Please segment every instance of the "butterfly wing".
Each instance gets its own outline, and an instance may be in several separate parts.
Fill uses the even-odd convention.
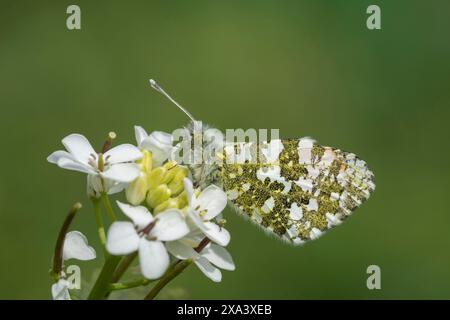
[[[367,199],[375,189],[374,176],[365,163],[354,154],[337,149],[320,145],[310,138],[273,140],[268,143],[254,144],[249,143],[225,147],[223,163],[220,167],[220,176],[224,189],[235,208],[265,230],[290,243],[296,245],[317,238],[327,230],[339,224]]]

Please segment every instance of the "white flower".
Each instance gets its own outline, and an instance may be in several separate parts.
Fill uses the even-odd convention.
[[[189,229],[179,210],[174,209],[170,209],[160,213],[154,217],[144,206],[133,206],[119,202],[117,202],[120,209],[134,222],[114,222],[108,231],[106,247],[109,253],[116,255],[126,255],[138,250],[141,271],[144,276],[149,279],[155,279],[161,277],[167,269],[169,265],[169,256],[165,247],[162,241],[173,241],[179,239],[188,234]]]
[[[114,193],[118,189],[120,192],[121,185],[131,182],[139,176],[139,169],[137,165],[131,162],[138,160],[143,156],[140,150],[131,144],[123,144],[112,148],[103,154],[97,154],[87,139],[82,134],[71,134],[63,139],[62,142],[67,151],[60,150],[51,154],[47,159],[51,163],[57,164],[60,168],[82,172],[88,174],[89,184],[92,189],[90,191]],[[105,190],[104,190],[101,181],[105,181]]]
[[[86,237],[79,231],[71,231],[66,234],[63,247],[63,261],[71,259],[76,259],[84,261],[96,259],[96,253],[94,248],[88,245],[88,241]],[[64,277],[63,274],[60,279],[55,283],[51,287],[52,296],[54,300],[71,300],[69,292],[70,284]]]
[[[187,211],[187,215],[195,225],[197,227],[212,241],[222,246],[226,246],[230,240],[230,233],[224,228],[210,221],[219,215],[227,205],[227,197],[224,191],[215,185],[210,185],[202,191],[198,197],[195,195],[195,191],[191,180],[184,178],[184,188],[188,199],[189,207]]]
[[[85,235],[78,231],[72,231],[67,233],[64,241],[63,258],[64,261],[71,259],[75,259],[84,261],[96,259],[96,253],[94,248],[88,245],[88,241]]]
[[[70,294],[68,288],[69,290],[69,282],[63,278],[60,278],[57,282],[52,285],[51,289],[53,300],[71,300]]]
[[[167,250],[175,257],[182,260],[192,259],[198,268],[210,279],[215,282],[220,282],[222,278],[221,272],[218,268],[231,271],[235,270],[235,266],[231,256],[227,250],[221,246],[211,243],[210,243],[199,253],[195,251],[192,247],[180,241],[172,241],[166,243]]]
[[[154,131],[149,135],[143,128],[139,126],[135,126],[135,134],[137,143],[139,148],[147,150],[152,152],[152,159],[156,166],[160,166],[163,162],[171,157],[173,146],[172,136],[171,134],[159,131]]]

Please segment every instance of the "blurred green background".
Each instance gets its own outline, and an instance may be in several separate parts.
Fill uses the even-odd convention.
[[[1,109],[0,206],[0,298],[50,299],[50,280],[47,274],[57,233],[68,208],[77,200],[85,204],[72,227],[85,232],[100,255],[92,209],[85,195],[85,176],[62,170],[46,162],[47,155],[61,147],[60,140],[67,134],[77,132],[85,135],[98,147],[110,130],[118,133],[118,143],[134,142],[133,125],[138,124],[152,130],[170,131],[187,123],[187,118],[148,86],[148,79],[152,76],[198,118],[219,128],[280,128],[281,137],[312,136],[324,144],[355,152],[368,162],[377,177],[377,189],[371,199],[348,221],[319,240],[296,248],[271,239],[230,210],[225,212],[232,238],[229,248],[238,268],[233,272],[224,272],[222,284],[213,283],[193,267],[171,284],[160,297],[259,299],[282,299],[344,298],[357,299],[450,298],[449,136],[450,98],[450,43],[448,39],[450,3],[446,1],[325,1],[142,1],[136,2],[86,1],[0,1],[0,105]],[[371,4],[381,5],[383,30],[371,31],[366,28],[366,7]],[[70,3],[81,6],[82,31],[69,31],[66,27],[66,8]],[[366,289],[366,267],[372,264],[381,266],[382,290]],[[101,259],[81,264],[84,279],[89,279],[101,263]]]

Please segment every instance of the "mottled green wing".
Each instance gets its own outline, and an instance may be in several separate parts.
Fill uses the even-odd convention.
[[[309,137],[299,139],[273,140],[268,143],[256,144],[247,143],[225,148],[224,161],[220,168],[220,177],[224,189],[233,205],[243,214],[265,230],[288,242],[296,245],[317,238],[329,229],[339,224],[367,199],[375,188],[373,173],[369,170],[365,162],[352,153],[345,152],[334,148],[321,146]],[[231,163],[236,159],[239,163]]]

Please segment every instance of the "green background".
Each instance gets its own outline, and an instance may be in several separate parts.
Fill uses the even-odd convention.
[[[134,142],[133,125],[138,124],[152,130],[170,131],[187,123],[187,118],[148,86],[148,78],[155,78],[199,119],[219,128],[279,128],[282,137],[312,136],[322,143],[354,152],[366,160],[376,176],[377,188],[372,198],[347,222],[319,240],[300,247],[290,247],[267,236],[228,209],[225,213],[232,238],[229,248],[238,268],[233,272],[223,272],[222,284],[213,283],[192,266],[163,292],[162,298],[308,299],[317,298],[385,299],[401,298],[450,298],[449,126],[450,108],[449,71],[450,44],[448,40],[450,3],[446,1],[267,1],[11,1],[2,0],[0,14],[0,105],[1,109],[0,206],[0,298],[50,298],[50,280],[47,274],[57,233],[68,208],[77,200],[85,204],[72,226],[87,235],[101,257],[92,209],[85,195],[85,177],[81,174],[62,170],[46,162],[47,155],[61,147],[60,140],[67,134],[77,132],[86,135],[94,145],[100,147],[107,133],[113,129],[118,135],[117,143]],[[66,6],[75,3],[81,6],[82,30],[69,32],[66,27]],[[366,28],[366,7],[371,4],[380,4],[382,12],[382,30],[371,31]],[[381,266],[382,290],[366,289],[366,267],[372,264]],[[81,264],[84,279],[89,279],[101,263],[101,259]]]

